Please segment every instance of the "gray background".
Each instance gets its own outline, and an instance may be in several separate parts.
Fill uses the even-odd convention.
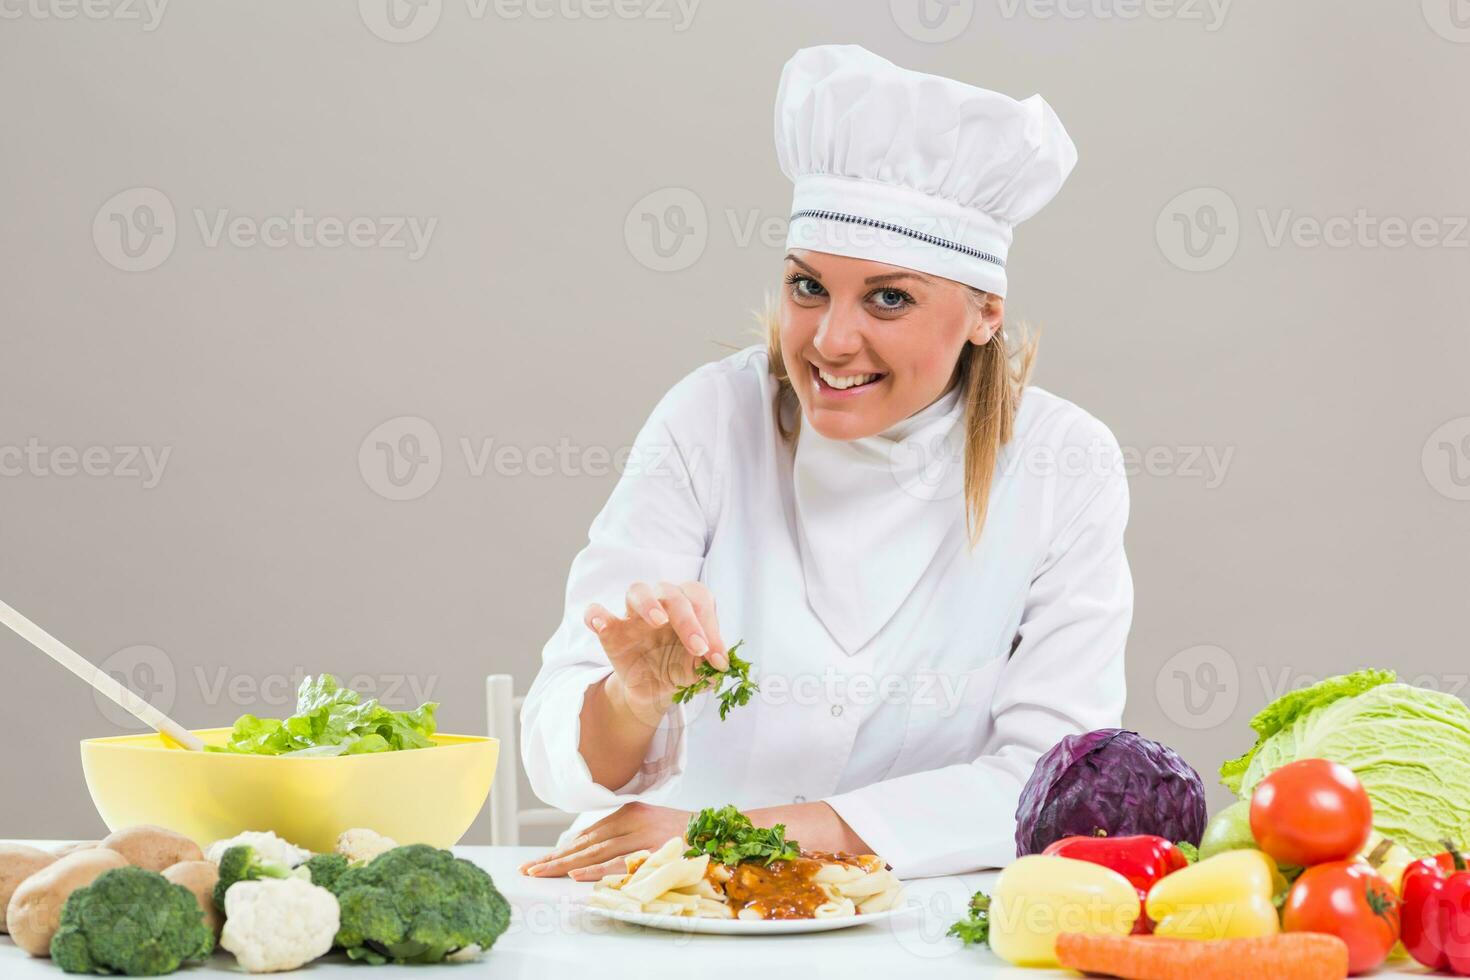
[[[1080,148],[1080,164],[1059,199],[1018,233],[1007,307],[1045,331],[1038,382],[1098,414],[1137,457],[1129,547],[1137,588],[1127,723],[1181,749],[1224,803],[1213,769],[1249,745],[1248,717],[1276,692],[1366,663],[1460,690],[1470,552],[1470,344],[1466,166],[1470,159],[1470,6],[1459,0],[1392,3],[1243,0],[1212,10],[1196,0],[932,3],[938,26],[924,29],[909,2],[703,0],[689,19],[671,2],[437,2],[397,33],[383,18],[384,1],[177,3],[151,24],[146,7],[30,0],[0,22],[0,181],[9,191],[0,238],[0,596],[144,690],[188,726],[228,724],[239,712],[276,713],[301,670],[355,675],[399,706],[432,695],[448,732],[483,730],[482,676],[510,671],[524,690],[559,614],[566,568],[615,478],[602,454],[627,445],[658,396],[687,370],[749,340],[749,312],[777,282],[789,187],[775,165],[770,118],[779,68],[797,46],[857,41],[901,64],[1052,102]],[[77,740],[125,731],[82,685],[6,632],[0,638],[5,693],[0,836],[88,837],[102,832],[81,778]],[[209,243],[219,213],[256,222],[299,210],[309,218],[438,220],[425,253],[371,245]],[[146,202],[139,187],[160,191],[175,214],[133,272],[111,220]],[[419,482],[395,489],[375,445],[421,433]],[[160,481],[129,475],[128,446],[170,453]],[[693,229],[669,258],[655,252],[646,220]],[[513,449],[475,473],[463,446]],[[1345,238],[1313,240],[1311,230],[1362,213]],[[65,475],[89,449],[95,474]],[[1395,242],[1416,218],[1420,241]],[[484,813],[467,840],[488,839]]]

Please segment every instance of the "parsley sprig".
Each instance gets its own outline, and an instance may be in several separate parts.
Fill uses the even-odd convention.
[[[745,861],[762,860],[767,865],[776,860],[795,860],[799,855],[799,842],[786,840],[784,823],[768,828],[758,828],[743,814],[731,804],[718,809],[705,808],[691,818],[685,831],[685,840],[689,846],[684,856],[693,858],[706,853],[716,862],[732,866]]]
[[[975,944],[988,945],[990,926],[989,916],[991,900],[986,894],[977,891],[970,900],[967,918],[953,923],[946,934],[959,938],[965,945]]]
[[[718,696],[720,704],[719,715],[722,722],[733,707],[746,705],[759,689],[758,684],[750,679],[751,663],[738,656],[735,652],[742,644],[743,640],[726,650],[729,666],[726,671],[721,671],[712,666],[708,660],[701,660],[695,668],[696,680],[693,684],[677,689],[673,696],[673,703],[687,703],[703,691],[713,690]],[[726,681],[735,682],[727,687]]]

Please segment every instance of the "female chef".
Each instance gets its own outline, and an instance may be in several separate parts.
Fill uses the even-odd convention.
[[[761,827],[780,822],[805,849],[880,854],[904,877],[968,872],[1013,860],[1016,800],[1038,757],[1065,735],[1120,724],[1125,695],[1124,648],[1132,613],[1132,585],[1123,545],[1129,498],[1117,444],[1107,428],[1075,405],[1025,382],[1031,353],[1002,330],[1011,229],[1054,197],[1076,162],[1076,150],[1055,114],[1038,95],[1022,101],[939,77],[901,69],[858,46],[800,49],[782,70],[775,113],[778,160],[795,185],[780,306],[770,313],[769,340],[690,373],[661,399],[635,441],[633,456],[570,569],[564,616],[523,707],[522,752],[533,790],[554,807],[584,811],[553,852],[523,866],[525,874],[593,879],[623,869],[622,856],[681,835],[692,811],[733,802]],[[712,695],[671,702],[702,661],[722,671],[736,640],[760,691],[722,720]]]

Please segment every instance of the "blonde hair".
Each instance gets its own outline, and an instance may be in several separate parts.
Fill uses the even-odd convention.
[[[1024,324],[1020,324],[1013,339],[1002,328],[982,346],[967,342],[956,366],[956,379],[964,404],[964,490],[969,543],[973,549],[983,531],[994,474],[1001,449],[1011,440],[1022,391],[1031,377],[1037,350],[1036,335]],[[787,374],[780,342],[780,313],[775,297],[767,294],[764,310],[755,313],[766,343],[770,371],[780,385],[774,409],[779,433],[789,442],[797,439],[801,415],[798,407],[792,427],[787,427],[782,410],[797,399]],[[999,297],[967,285],[975,312],[984,315]]]

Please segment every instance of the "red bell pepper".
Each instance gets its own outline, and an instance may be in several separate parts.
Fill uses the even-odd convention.
[[[1186,867],[1189,862],[1183,852],[1172,842],[1162,837],[1151,835],[1131,835],[1118,837],[1096,836],[1073,836],[1055,841],[1044,849],[1043,854],[1065,857],[1101,865],[1122,874],[1137,890],[1142,906],[1152,885],[1168,874]],[[1146,914],[1140,914],[1133,928],[1135,934],[1152,933],[1153,924]]]
[[[1447,969],[1460,976],[1470,976],[1470,874],[1464,859],[1451,842],[1445,841],[1446,852],[1411,863],[1405,870],[1402,879],[1401,939],[1406,949],[1419,963],[1437,970]]]

